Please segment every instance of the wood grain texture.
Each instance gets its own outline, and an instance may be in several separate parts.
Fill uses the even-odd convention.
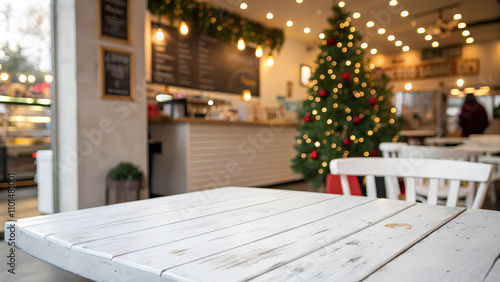
[[[427,237],[369,277],[366,281],[386,281],[389,276],[396,281],[482,281],[490,269],[493,268],[489,275],[491,279],[498,274],[499,267],[497,259],[500,254],[500,221],[499,212],[495,211],[475,210],[468,210]]]
[[[303,280],[312,281],[357,281],[361,280],[429,234],[457,215],[463,209],[457,208],[444,208],[436,209],[432,206],[420,204],[409,208],[393,216],[337,242],[267,273],[255,278],[255,281],[299,281]]]

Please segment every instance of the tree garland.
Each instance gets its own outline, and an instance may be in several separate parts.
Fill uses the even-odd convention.
[[[237,42],[239,38],[243,38],[245,42],[252,42],[269,48],[272,50],[280,50],[284,42],[284,34],[281,29],[265,28],[262,24],[246,19],[246,18],[223,9],[218,8],[206,3],[201,3],[191,0],[148,0],[148,9],[154,15],[159,15],[167,17],[171,23],[177,19],[184,21],[193,32],[213,37],[226,42]]]

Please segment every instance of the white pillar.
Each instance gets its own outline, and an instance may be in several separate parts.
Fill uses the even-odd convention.
[[[147,174],[147,111],[144,48],[144,27],[147,4],[145,0],[128,1],[129,9],[129,27],[130,43],[119,42],[100,37],[99,1],[77,0],[55,0],[55,24],[54,28],[55,44],[56,95],[55,100],[55,115],[57,126],[56,151],[58,174],[59,211],[65,211],[105,205],[105,183],[107,171],[121,161],[128,161],[137,165]],[[110,100],[101,98],[102,84],[102,65],[101,50],[102,46],[132,53],[134,57],[133,70],[135,101]]]

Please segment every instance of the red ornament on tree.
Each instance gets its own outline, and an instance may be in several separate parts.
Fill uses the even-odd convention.
[[[336,41],[334,38],[329,38],[327,41],[327,45],[331,46],[334,45],[335,45]]]
[[[371,152],[371,156],[375,157],[378,156],[378,151],[375,149],[374,148]]]
[[[310,116],[305,116],[304,119],[305,122],[310,122],[311,120]]]
[[[311,153],[311,158],[315,160],[318,159],[319,155],[316,150],[313,150]]]
[[[327,96],[328,96],[329,92],[323,89],[318,92],[319,97],[323,98]]]
[[[361,118],[359,116],[355,116],[353,119],[354,123],[359,124],[357,123],[361,122]]]
[[[377,103],[377,99],[373,97],[372,96],[369,100],[370,104],[372,105],[376,105]]]
[[[349,138],[345,138],[343,141],[343,144],[347,146],[349,146],[351,144],[351,140]]]
[[[343,74],[342,72],[342,77],[344,81],[349,81],[350,79],[350,74],[348,72],[344,72]]]

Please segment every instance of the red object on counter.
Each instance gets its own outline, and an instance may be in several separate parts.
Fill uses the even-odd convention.
[[[157,106],[155,105],[148,105],[148,117],[154,116],[158,116],[161,115],[161,114]]]

